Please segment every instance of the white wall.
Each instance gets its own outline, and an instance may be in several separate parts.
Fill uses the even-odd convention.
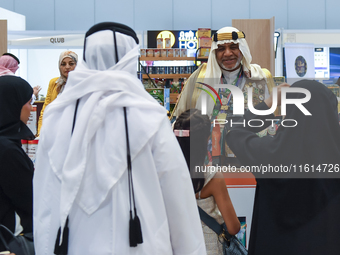
[[[3,20],[7,20],[7,30],[16,31],[24,31],[26,28],[26,20],[25,16],[8,10],[3,8],[0,8],[0,19]]]

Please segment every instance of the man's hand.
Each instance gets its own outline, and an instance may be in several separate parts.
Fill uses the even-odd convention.
[[[38,93],[40,92],[41,88],[39,85],[34,87],[33,88],[33,94],[34,94],[37,99],[38,97]]]
[[[283,83],[278,86],[277,87],[277,106],[280,106],[281,104],[281,89],[284,87],[290,87],[290,85],[286,83]],[[268,107],[269,108],[271,108],[273,100],[273,94],[271,93],[269,97],[266,99],[264,101]]]

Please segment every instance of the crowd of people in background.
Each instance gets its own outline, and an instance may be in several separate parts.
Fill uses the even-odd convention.
[[[244,33],[233,27],[222,28],[215,34],[207,64],[201,65],[189,78],[174,110],[174,121],[172,127],[165,109],[150,96],[136,75],[139,52],[139,40],[134,30],[124,24],[105,22],[94,25],[85,34],[83,60],[78,62],[78,55],[71,51],[61,52],[58,63],[61,76],[51,79],[44,105],[39,118],[37,134],[33,134],[26,125],[31,109],[31,103],[38,98],[40,86],[32,87],[27,81],[15,75],[21,61],[13,54],[5,53],[0,60],[0,222],[15,235],[34,236],[35,254],[138,254],[225,255],[223,241],[210,226],[203,222],[199,210],[203,210],[220,224],[224,224],[231,235],[237,235],[241,226],[224,180],[224,175],[219,172],[197,172],[195,167],[219,164],[256,166],[264,164],[279,165],[339,165],[340,151],[340,131],[338,115],[338,101],[334,94],[321,83],[305,80],[290,85],[282,84],[275,88],[269,71],[251,62],[252,58]],[[337,232],[340,226],[340,178],[320,173],[311,177],[301,176],[295,179],[293,175],[267,178],[254,174],[257,181],[248,251],[250,255],[337,254],[340,249]],[[287,88],[302,88],[310,91],[311,99],[304,105],[312,115],[304,115],[296,104],[288,104],[285,119],[295,119],[299,124],[295,128],[280,126],[275,134],[262,137],[256,134],[264,127],[230,126],[230,118],[239,123],[260,118],[269,127],[268,119],[275,119],[274,114],[259,116],[247,110],[243,116],[232,115],[233,101],[230,91],[223,89],[217,91],[218,102],[208,101],[206,108],[202,106],[202,85],[212,86],[219,83],[235,85],[247,95],[249,87],[254,89],[253,102],[257,110],[271,109],[274,101],[281,105],[281,91]],[[21,139],[40,138],[35,167],[21,147]],[[301,93],[289,93],[289,99],[301,99]],[[0,252],[8,250],[7,246],[0,240]],[[216,119],[224,121],[215,127]]]

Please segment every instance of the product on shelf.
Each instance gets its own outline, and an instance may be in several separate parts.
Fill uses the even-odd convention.
[[[22,146],[22,148],[24,151],[32,161],[34,163],[35,163],[37,147],[38,147],[39,138],[34,139],[36,140],[21,140]]]
[[[211,37],[202,37],[198,39],[199,43],[199,48],[211,48],[211,45],[212,41]]]
[[[201,48],[199,51],[199,56],[197,57],[208,57],[210,52],[210,48]]]
[[[37,130],[37,105],[32,105],[32,108],[30,114],[28,122],[27,120],[27,125],[29,129],[30,129],[33,134],[36,134]]]
[[[153,49],[146,49],[146,56],[149,57],[153,57],[154,55],[154,53]]]
[[[146,73],[145,72],[149,74],[190,74],[196,70],[196,66],[146,66],[144,72],[144,69],[142,69],[142,73]]]
[[[167,49],[161,49],[161,57],[167,57]]]
[[[163,38],[157,38],[157,48],[159,49],[163,48]]]
[[[187,49],[180,49],[180,57],[187,57]]]
[[[167,49],[167,57],[174,57],[175,56],[174,51],[174,49],[170,48],[172,49]]]
[[[180,48],[161,49],[151,49],[147,48],[149,49],[141,49],[140,52],[141,57],[157,57],[168,58],[166,57],[174,58],[172,57],[184,58],[188,57],[188,53],[187,49],[182,49],[184,48],[178,49]]]
[[[168,110],[170,110],[170,89],[164,88],[155,88],[153,89],[146,89],[149,93],[159,104],[163,106]]]
[[[211,44],[212,40],[211,39],[211,29],[203,28],[199,28],[197,32],[199,48],[200,48],[198,55],[198,57],[208,57],[210,52]]]
[[[171,48],[171,38],[165,38],[165,48],[167,48],[167,49]]]
[[[22,145],[22,149],[23,149],[26,154],[28,150],[28,140],[21,140]]]
[[[340,97],[340,87],[339,86],[334,84],[335,86],[332,85],[327,87],[334,93],[336,97]]]
[[[28,156],[32,161],[34,164],[36,159],[36,154],[38,146],[38,144],[39,140],[37,139],[33,140],[29,140],[28,142],[28,146],[27,153]]]
[[[170,93],[176,93],[180,94],[184,85],[184,80],[178,80],[180,81],[175,81],[171,82]]]
[[[180,54],[181,50],[176,48],[175,50],[174,48],[175,56],[173,57],[180,57]]]
[[[198,38],[205,37],[211,37],[211,29],[209,28],[198,28],[197,32],[197,36]]]
[[[283,76],[277,76],[273,77],[273,79],[275,86],[277,86],[285,82],[285,77]]]
[[[160,49],[154,49],[154,57],[160,57]]]

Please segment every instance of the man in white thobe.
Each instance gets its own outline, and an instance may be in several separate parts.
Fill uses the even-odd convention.
[[[65,224],[69,227],[68,246],[68,254],[76,255],[93,254],[123,254],[168,255],[166,254],[197,255],[206,254],[203,236],[195,198],[187,165],[167,118],[166,111],[144,89],[136,74],[136,70],[139,52],[138,39],[132,28],[116,23],[106,22],[95,25],[86,33],[84,47],[84,59],[69,76],[64,93],[47,107],[44,116],[44,125],[41,132],[34,179],[34,231],[36,254],[52,254],[55,246],[67,243]],[[134,196],[135,204],[140,221],[143,241],[131,246],[129,235],[130,204],[131,192]],[[129,185],[126,132],[125,127],[124,107],[126,106],[128,130],[132,168],[133,190]],[[60,227],[62,234],[56,235]],[[61,239],[56,241],[57,235]]]

